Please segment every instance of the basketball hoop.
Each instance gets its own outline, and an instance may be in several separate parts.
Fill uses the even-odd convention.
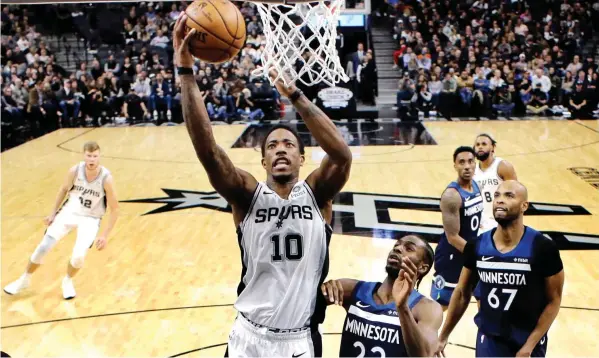
[[[318,2],[297,2],[293,1],[279,2],[252,2],[257,6],[263,26],[267,43],[261,55],[262,66],[253,71],[254,75],[267,77],[272,84],[281,78],[287,86],[299,80],[309,86],[322,82],[332,87],[342,80],[346,83],[349,79],[341,65],[336,48],[336,29],[340,12],[346,0],[333,0],[326,4],[322,1]],[[278,75],[273,81],[268,75],[269,71],[275,69]]]

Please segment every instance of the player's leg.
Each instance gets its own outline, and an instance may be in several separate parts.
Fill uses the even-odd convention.
[[[99,229],[99,219],[87,217],[80,217],[78,220],[77,237],[75,245],[72,252],[72,255],[67,266],[67,272],[62,282],[63,297],[67,299],[75,298],[76,294],[72,280],[72,279],[83,266],[84,260],[88,250],[93,244]]]
[[[61,239],[70,232],[72,228],[69,224],[69,215],[64,212],[60,212],[45,232],[44,236],[32,254],[27,265],[25,272],[15,281],[5,286],[4,291],[9,294],[14,295],[18,293],[29,286],[32,274],[37,270],[42,263],[44,258],[47,254],[55,245]]]

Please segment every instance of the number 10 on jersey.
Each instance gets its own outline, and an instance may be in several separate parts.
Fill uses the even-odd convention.
[[[278,262],[283,261],[284,258],[287,260],[292,261],[300,260],[303,256],[303,240],[302,236],[298,234],[288,233],[283,238],[281,241],[281,235],[275,235],[271,237],[271,242],[273,247],[272,262]],[[284,248],[284,257],[281,251],[282,245]]]

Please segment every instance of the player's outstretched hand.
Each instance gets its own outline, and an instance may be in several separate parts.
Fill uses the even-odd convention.
[[[176,66],[181,67],[185,67],[189,68],[193,66],[194,62],[194,59],[189,50],[189,41],[191,37],[195,35],[196,31],[194,28],[185,35],[186,28],[186,24],[187,16],[183,12],[177,20],[174,28],[173,35],[173,43],[175,58],[175,62]]]
[[[439,338],[437,349],[433,356],[436,357],[445,357],[444,348],[445,348],[447,344],[447,340],[446,340]]]
[[[336,304],[342,306],[343,302],[344,291],[340,281],[336,280],[329,280],[321,285],[321,290],[323,294],[328,300],[332,304]]]
[[[414,287],[415,282],[417,278],[417,268],[415,264],[407,257],[402,257],[401,268],[397,278],[393,284],[392,293],[395,302],[398,307],[401,306],[406,305],[409,297]]]
[[[283,80],[280,78],[275,81],[279,73],[276,70],[272,69],[269,72],[269,76],[274,83],[277,89],[280,94],[286,97],[288,97],[294,92],[297,90],[296,86],[292,84],[290,86],[286,86]],[[284,74],[285,78],[289,84],[290,81],[289,77]]]
[[[105,247],[107,242],[106,237],[102,236],[99,236],[96,240],[96,246],[98,250],[101,250]]]
[[[56,214],[52,214],[50,215],[45,218],[44,219],[44,223],[48,226],[54,221]]]
[[[516,353],[516,357],[531,357],[532,351],[532,349],[530,349],[525,345]]]

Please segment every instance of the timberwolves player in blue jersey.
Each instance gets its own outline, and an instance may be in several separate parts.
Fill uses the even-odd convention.
[[[463,264],[462,253],[467,242],[472,241],[476,239],[483,209],[483,199],[478,186],[473,179],[476,163],[474,150],[470,147],[460,146],[453,153],[454,167],[458,174],[458,180],[450,183],[442,195],[440,202],[444,231],[435,252],[434,266],[435,272],[431,289],[431,297],[443,306],[444,311],[447,307],[453,291],[456,286]]]
[[[547,333],[558,313],[561,301],[564,278],[563,266],[559,252],[553,241],[537,231],[523,224],[523,215],[528,207],[526,188],[518,182],[510,180],[501,184],[494,195],[493,211],[498,227],[482,234],[479,240],[467,243],[464,252],[464,267],[460,276],[458,285],[451,299],[447,317],[439,339],[438,354],[442,354],[450,334],[467,308],[475,285],[480,289],[480,309],[474,320],[478,327],[476,345],[476,357],[540,357],[546,355],[547,343]]]
[[[339,304],[348,311],[344,324],[339,355],[343,357],[398,357],[413,356],[424,357],[431,356],[437,347],[437,333],[443,318],[443,312],[439,304],[423,296],[414,288],[430,270],[433,260],[433,250],[425,240],[415,235],[408,235],[397,240],[387,258],[386,270],[387,276],[383,282],[368,282],[349,279],[332,280],[322,284],[321,289],[329,304]]]

